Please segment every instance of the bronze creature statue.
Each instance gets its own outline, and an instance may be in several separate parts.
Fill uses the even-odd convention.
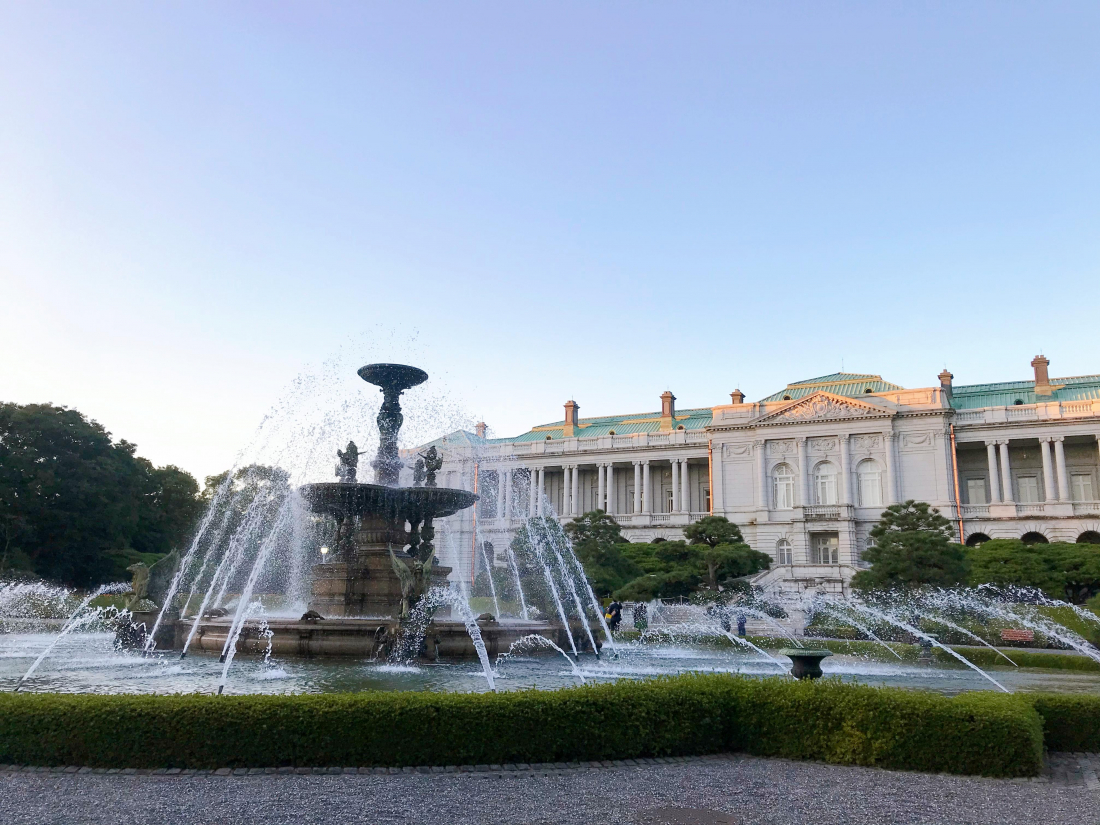
[[[436,475],[443,464],[443,459],[437,450],[435,446],[431,446],[426,452],[423,457],[425,462],[426,478],[424,486],[433,488],[437,486],[436,479]]]
[[[413,487],[423,487],[426,476],[425,463],[423,457],[418,457],[414,465],[413,474]]]
[[[349,441],[345,451],[336,450],[339,462],[336,466],[335,471],[337,477],[340,482],[347,483],[356,483],[357,466],[359,457],[359,451],[354,441]]]

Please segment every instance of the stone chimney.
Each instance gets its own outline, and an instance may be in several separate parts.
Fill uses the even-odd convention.
[[[478,422],[475,426],[475,433],[478,437],[483,439],[486,437],[487,429],[487,424],[484,422]]]
[[[730,395],[732,404],[737,405],[743,404],[745,396],[739,389],[735,389]]]
[[[1031,363],[1034,370],[1035,382],[1034,392],[1038,396],[1050,396],[1052,393],[1052,388],[1050,384],[1048,371],[1049,361],[1044,355],[1040,354],[1035,357]]]
[[[938,376],[940,382],[941,388],[948,399],[950,399],[952,394],[952,386],[953,374],[948,371],[945,366],[943,371]]]
[[[565,414],[564,433],[564,437],[575,437],[578,421],[577,414],[580,406],[573,400],[568,400],[564,406]]]
[[[661,396],[661,420],[660,429],[663,431],[670,431],[674,429],[675,409],[675,397],[671,392],[666,390]]]

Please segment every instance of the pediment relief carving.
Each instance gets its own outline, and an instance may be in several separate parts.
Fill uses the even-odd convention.
[[[878,406],[825,392],[818,392],[794,402],[782,409],[758,419],[756,424],[771,424],[794,423],[822,420],[839,420],[890,416],[891,412]]]

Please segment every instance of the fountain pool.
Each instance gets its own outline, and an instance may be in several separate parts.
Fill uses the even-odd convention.
[[[222,668],[217,655],[193,654],[182,660],[170,651],[144,656],[139,652],[115,649],[113,633],[89,632],[67,636],[22,687],[22,691],[84,693],[216,693]],[[496,691],[532,688],[551,689],[580,684],[580,676],[589,683],[648,678],[692,671],[737,673],[758,678],[790,678],[776,675],[776,668],[756,654],[702,645],[619,643],[614,654],[579,654],[576,671],[558,655],[516,655],[492,661]],[[489,686],[478,660],[462,660],[445,663],[396,664],[343,658],[327,659],[280,658],[267,661],[261,656],[240,656],[226,693],[286,694],[378,690],[426,690],[483,693]],[[982,676],[963,666],[929,666],[837,654],[826,659],[822,666],[826,676],[849,682],[932,690],[946,694],[991,688]],[[1007,688],[1015,692],[1050,691],[1076,693],[1100,693],[1100,673],[1005,667],[986,668]],[[0,635],[0,690],[13,690],[34,659],[57,637],[54,633],[14,633]]]

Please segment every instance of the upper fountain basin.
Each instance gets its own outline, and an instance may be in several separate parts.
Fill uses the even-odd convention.
[[[373,484],[332,482],[303,485],[299,490],[314,512],[340,516],[376,515],[415,521],[448,516],[473,505],[479,499],[476,494],[460,489],[429,487],[389,487]]]
[[[428,376],[424,370],[411,366],[396,364],[379,363],[365,365],[357,371],[359,376],[366,381],[384,388],[394,389],[400,391],[416,386],[427,380]]]

